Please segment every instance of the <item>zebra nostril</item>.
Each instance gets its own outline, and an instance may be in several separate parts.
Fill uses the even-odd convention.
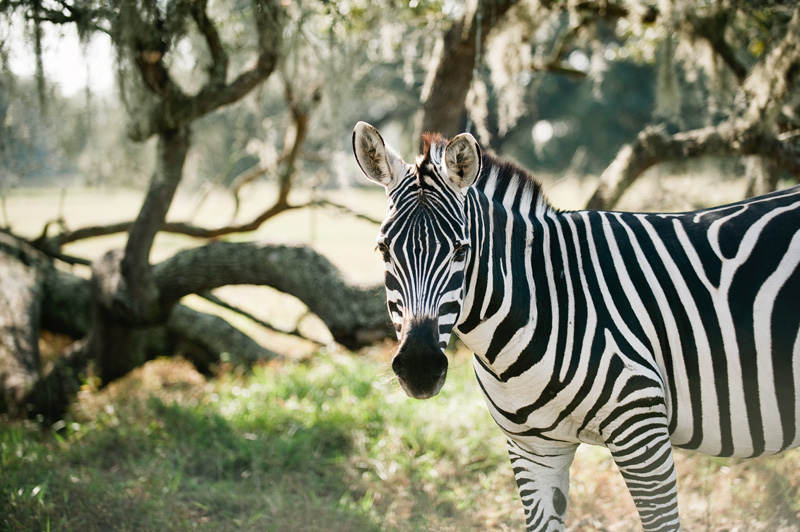
[[[447,358],[439,346],[437,325],[435,320],[425,319],[409,323],[397,353],[392,362],[392,368],[401,386],[410,397],[421,398],[427,398],[437,394],[445,381],[448,363]]]
[[[403,358],[397,355],[392,362],[392,369],[396,375],[402,378],[405,373],[405,369],[406,365]]]

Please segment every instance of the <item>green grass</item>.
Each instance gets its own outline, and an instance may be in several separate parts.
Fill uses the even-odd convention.
[[[515,496],[501,435],[495,430],[472,380],[469,361],[457,365],[441,397],[425,403],[407,399],[386,376],[385,363],[372,358],[323,353],[307,364],[258,366],[251,372],[231,371],[207,382],[185,362],[158,360],[101,391],[84,390],[68,418],[53,432],[33,424],[2,425],[0,443],[0,529],[13,531],[56,530],[104,531],[113,530],[330,530],[347,531],[480,529],[486,488],[500,485],[509,504]]]
[[[209,380],[201,376],[186,361],[163,359],[151,362],[103,390],[84,389],[65,420],[52,429],[33,423],[0,423],[0,530],[7,531],[300,531],[327,530],[340,532],[405,531],[523,530],[523,518],[502,436],[491,419],[475,382],[468,354],[455,353],[446,385],[440,395],[426,402],[408,399],[389,375],[388,354],[377,349],[360,354],[322,352],[306,363],[257,365],[251,372],[233,368]],[[678,452],[677,462],[683,522],[686,530],[754,530],[792,532],[800,531],[800,473],[797,469],[797,450],[778,457],[753,460],[726,460]],[[568,525],[574,531],[640,531],[636,510],[606,449],[585,446],[580,448],[572,469]]]

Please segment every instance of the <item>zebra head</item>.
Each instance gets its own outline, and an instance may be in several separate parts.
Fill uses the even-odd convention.
[[[397,153],[385,144],[377,129],[360,121],[355,127],[353,135],[353,148],[358,163],[367,178],[385,187],[389,203],[388,211],[377,239],[377,249],[383,257],[388,308],[400,342],[392,367],[404,391],[411,397],[423,399],[436,395],[444,384],[448,363],[444,350],[460,314],[465,287],[465,270],[470,258],[470,244],[466,213],[466,195],[481,171],[481,157],[479,145],[470,134],[462,134],[447,142],[437,137],[426,137],[426,148],[414,165],[405,163]]]

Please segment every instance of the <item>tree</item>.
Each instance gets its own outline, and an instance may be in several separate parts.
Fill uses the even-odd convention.
[[[612,208],[630,184],[646,170],[656,164],[710,155],[733,157],[758,156],[764,163],[763,178],[751,182],[750,195],[774,190],[780,172],[798,173],[797,118],[798,114],[797,75],[799,65],[796,3],[778,1],[652,2],[643,0],[631,2],[477,2],[485,10],[499,9],[483,41],[462,28],[476,26],[478,8],[450,29],[456,35],[470,35],[468,54],[445,38],[438,69],[473,66],[477,57],[484,59],[472,75],[447,75],[448,81],[433,84],[424,103],[423,129],[443,129],[448,135],[463,127],[461,113],[468,112],[484,145],[497,144],[517,126],[532,127],[543,77],[557,75],[594,83],[596,93],[612,62],[625,61],[652,63],[657,78],[654,82],[656,99],[651,119],[619,151],[602,174],[598,188],[589,201],[587,208]],[[520,148],[504,143],[504,154],[531,150],[529,137]],[[594,144],[598,131],[581,137],[584,143]],[[581,129],[592,132],[590,116],[584,116]],[[447,107],[448,117],[443,117],[441,107]]]
[[[438,132],[448,137],[454,136],[465,129],[465,102],[474,77],[475,69],[479,66],[480,52],[485,45],[488,36],[494,25],[501,21],[509,9],[516,4],[518,0],[480,0],[469,7],[459,19],[455,20],[442,36],[441,51],[429,73],[429,78],[423,91],[419,123],[414,138],[421,138],[422,133],[430,131]]]
[[[738,2],[731,9],[723,3],[713,4],[706,9],[688,10],[662,14],[668,28],[675,25],[675,32],[667,37],[662,45],[668,52],[673,46],[672,41],[679,38],[700,43],[710,53],[713,63],[720,71],[712,73],[730,83],[729,94],[710,93],[706,101],[709,106],[719,107],[721,118],[710,125],[702,127],[679,127],[683,117],[679,101],[672,104],[673,109],[662,109],[666,121],[677,121],[680,131],[670,132],[664,124],[645,128],[633,142],[622,147],[614,160],[602,175],[597,189],[587,204],[588,208],[612,208],[625,191],[644,171],[658,163],[704,156],[758,156],[769,169],[751,181],[746,195],[757,195],[775,190],[779,174],[787,171],[795,176],[800,175],[800,148],[796,141],[797,92],[792,91],[799,81],[800,61],[800,7],[787,5]],[[748,26],[751,20],[764,21],[759,30],[765,33],[762,52],[742,59],[728,36],[740,34],[743,19]],[[677,82],[666,80],[674,74],[661,72],[665,98],[676,98]],[[662,72],[674,68],[673,59],[665,57]],[[697,68],[696,64],[689,63],[688,68]]]
[[[289,14],[277,0],[238,1],[212,7],[204,0],[164,2],[21,1],[0,3],[5,13],[20,12],[33,24],[35,44],[39,42],[43,24],[76,24],[80,32],[102,32],[110,35],[118,54],[121,92],[130,114],[129,138],[138,143],[156,137],[156,165],[137,219],[120,224],[49,234],[46,226],[41,238],[29,243],[7,232],[0,235],[0,289],[7,303],[0,310],[0,381],[5,409],[19,416],[32,404],[35,412],[57,416],[79,385],[78,376],[88,362],[93,361],[104,384],[121,376],[158,353],[184,351],[200,365],[214,360],[222,351],[233,351],[243,359],[270,358],[272,354],[220,319],[194,312],[178,304],[180,297],[227,284],[244,283],[267,284],[293,293],[326,323],[337,341],[353,349],[390,332],[381,295],[375,288],[349,286],[328,261],[308,248],[217,242],[179,253],[161,264],[151,265],[149,258],[155,235],[162,230],[209,238],[253,228],[282,211],[296,207],[287,200],[297,157],[307,131],[307,111],[286,90],[296,133],[286,152],[277,202],[248,224],[208,229],[186,223],[166,224],[166,215],[183,175],[184,166],[192,141],[191,126],[202,117],[240,100],[274,74],[284,53],[283,44]],[[111,250],[92,264],[91,280],[80,279],[56,267],[56,261],[83,262],[60,253],[62,244],[76,239],[126,230],[127,240],[124,250]],[[221,21],[230,13],[247,9],[251,55],[248,65],[234,71],[230,47],[223,38]],[[38,335],[41,328],[69,334],[78,339],[46,375],[39,372]],[[181,83],[175,59],[178,43],[191,41],[199,63],[204,65],[203,82],[192,92]],[[38,69],[39,87],[44,86],[44,74]]]

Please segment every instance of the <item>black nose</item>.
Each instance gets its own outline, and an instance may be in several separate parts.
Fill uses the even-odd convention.
[[[420,399],[430,398],[439,392],[445,381],[448,363],[447,359],[439,346],[438,327],[436,320],[431,319],[409,322],[404,328],[403,338],[397,353],[392,362],[392,367],[399,380],[401,386],[409,396]]]

